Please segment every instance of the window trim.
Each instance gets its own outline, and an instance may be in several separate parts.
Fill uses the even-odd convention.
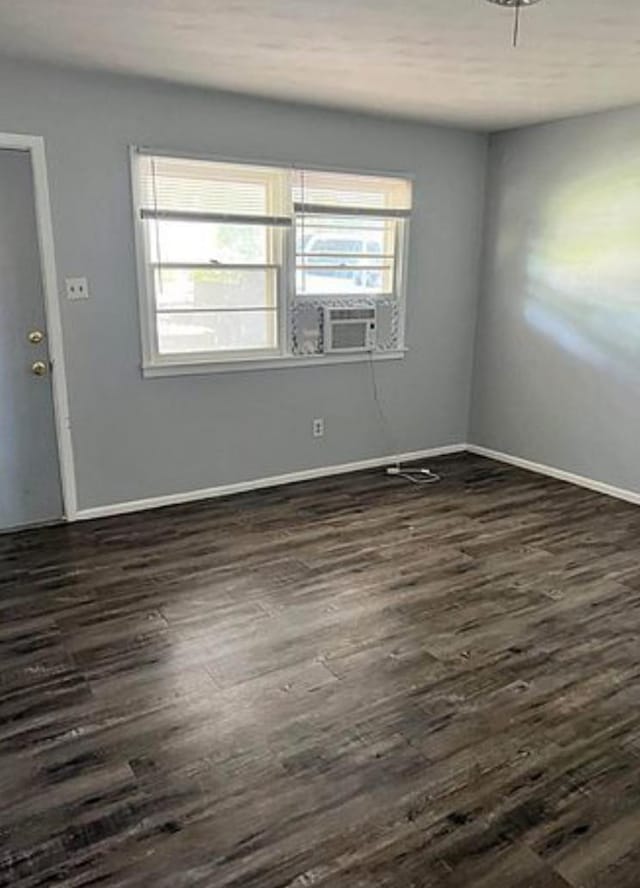
[[[292,305],[296,295],[295,210],[290,225],[282,228],[284,259],[279,277],[278,297],[284,310],[279,310],[278,349],[232,351],[198,352],[191,358],[185,355],[161,355],[158,350],[156,321],[153,296],[154,291],[143,219],[140,212],[141,186],[137,165],[140,155],[149,155],[252,166],[272,167],[276,169],[303,169],[357,176],[374,176],[405,179],[413,185],[416,175],[404,171],[343,168],[331,165],[232,157],[223,155],[130,144],[129,149],[130,180],[134,230],[134,245],[142,356],[141,367],[142,375],[149,378],[299,367],[311,367],[403,359],[408,350],[405,344],[407,276],[411,215],[404,215],[403,225],[396,228],[396,272],[394,276],[394,290],[402,296],[398,300],[398,326],[400,347],[394,350],[351,354],[329,354],[313,356],[293,355],[288,351]]]
[[[349,364],[376,361],[402,360],[409,349],[404,348],[374,353],[368,352],[352,353],[343,355],[335,354],[312,356],[300,356],[285,354],[273,356],[258,356],[254,358],[246,358],[246,351],[240,357],[230,360],[226,356],[220,360],[219,353],[215,353],[215,357],[207,361],[202,361],[200,352],[196,361],[183,360],[142,365],[143,375],[148,378],[187,375],[200,375],[241,371],[270,370],[297,367],[320,367],[339,364]]]

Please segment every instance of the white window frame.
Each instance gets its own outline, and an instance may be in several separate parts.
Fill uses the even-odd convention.
[[[231,158],[199,153],[167,150],[131,145],[129,149],[135,249],[136,260],[143,376],[150,377],[202,374],[353,363],[373,360],[382,361],[403,359],[407,350],[405,346],[407,272],[410,231],[410,217],[405,218],[402,226],[397,226],[397,240],[395,248],[394,291],[398,304],[398,348],[393,350],[351,354],[296,355],[290,352],[290,321],[291,307],[296,297],[296,248],[295,241],[296,219],[292,210],[292,226],[282,229],[283,247],[282,271],[278,276],[278,348],[268,350],[199,352],[192,355],[185,354],[165,355],[158,351],[155,300],[144,222],[140,212],[141,196],[138,160],[141,154],[251,166],[272,167],[279,170],[294,170],[291,164]],[[305,164],[305,169],[348,174],[401,178],[413,182],[413,176],[403,172],[384,172],[347,169]]]

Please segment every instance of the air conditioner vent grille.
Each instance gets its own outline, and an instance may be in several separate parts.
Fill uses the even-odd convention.
[[[375,318],[375,308],[369,308],[337,309],[332,307],[331,312],[331,317],[332,321],[351,320],[351,321],[364,320],[371,320]]]

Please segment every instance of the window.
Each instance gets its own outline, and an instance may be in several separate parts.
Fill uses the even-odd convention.
[[[293,192],[296,228],[296,292],[297,296],[324,295],[394,297],[396,288],[398,247],[411,203],[411,184],[405,180],[324,172],[296,171]]]
[[[137,149],[133,153],[134,194],[140,271],[143,359],[145,369],[231,364],[243,366],[273,359],[294,363],[302,358],[332,359],[324,350],[324,328],[330,307],[380,308],[386,333],[367,340],[367,351],[401,354],[404,300],[402,267],[411,201],[411,183],[405,179],[260,166],[149,154]]]

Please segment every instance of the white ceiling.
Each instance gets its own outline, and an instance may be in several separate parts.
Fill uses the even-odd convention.
[[[84,67],[131,73],[251,94],[491,129],[541,121],[640,101],[640,0],[546,0],[522,12],[521,46],[515,51],[510,44],[513,13],[479,0],[0,0],[0,53]]]

